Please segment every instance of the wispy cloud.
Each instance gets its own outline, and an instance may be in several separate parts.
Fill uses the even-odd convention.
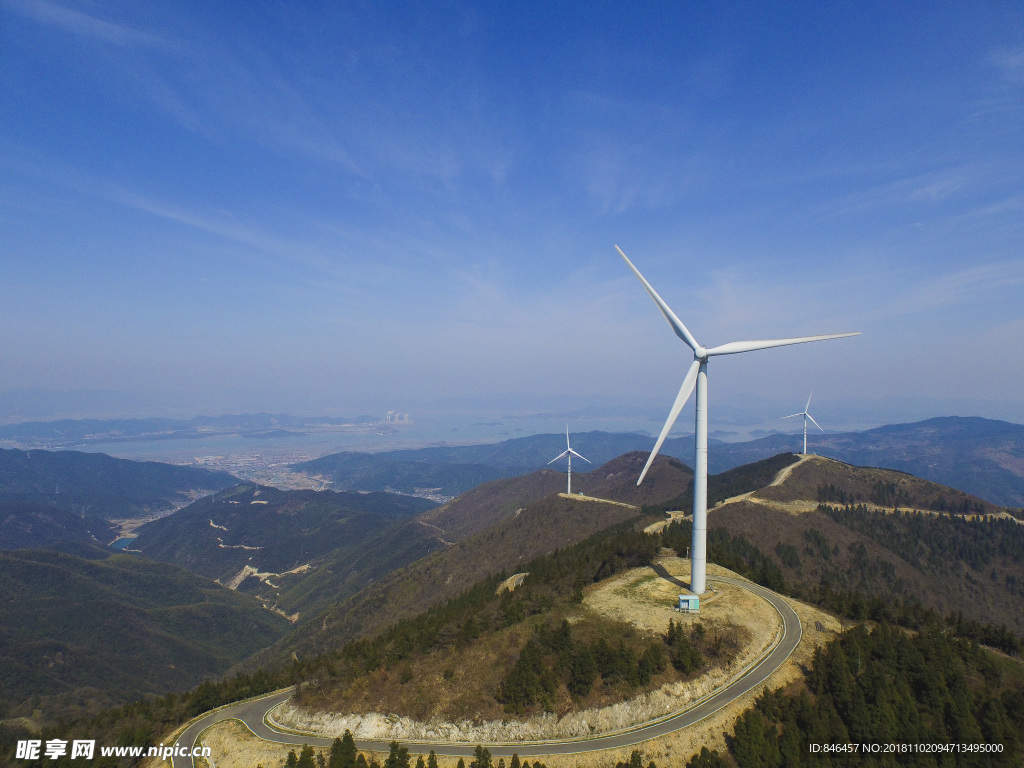
[[[65,6],[40,0],[7,0],[7,4],[16,11],[39,22],[50,25],[81,36],[121,46],[164,48],[176,47],[176,43],[173,39],[154,33],[140,30],[126,25],[104,20]]]
[[[1008,288],[1024,285],[1024,259],[986,264],[927,279],[903,293],[901,314],[930,311],[967,303],[973,304]]]
[[[911,203],[937,203],[948,199],[971,186],[987,173],[981,168],[962,166],[954,166],[933,171],[906,176],[859,189],[839,197],[824,201],[813,208],[819,216],[830,218],[859,214]]]
[[[1002,72],[1004,77],[1008,82],[1016,84],[1024,84],[1024,47],[1001,49],[994,52],[990,55],[990,61]]]

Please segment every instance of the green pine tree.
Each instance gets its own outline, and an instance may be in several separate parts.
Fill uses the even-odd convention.
[[[342,738],[336,738],[331,749],[329,764],[329,768],[355,768],[356,764],[356,756],[357,752],[353,736],[349,730],[346,730]]]
[[[474,752],[474,764],[475,768],[492,768],[490,751],[478,744]]]
[[[297,763],[297,768],[316,768],[313,749],[308,745],[303,745]]]
[[[384,764],[384,768],[410,768],[410,757],[408,749],[402,746],[396,741],[391,741],[389,755]]]
[[[686,768],[728,768],[729,764],[725,759],[720,756],[716,749],[709,751],[706,747],[702,747],[700,753],[693,756],[686,765]]]

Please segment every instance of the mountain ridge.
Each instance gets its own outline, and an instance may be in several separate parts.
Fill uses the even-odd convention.
[[[808,434],[809,451],[852,464],[899,470],[959,489],[1003,506],[1024,507],[1024,425],[976,417],[938,417],[924,421],[883,426],[861,432]],[[348,468],[369,478],[376,463],[397,462],[431,472],[436,479],[445,479],[444,466],[485,466],[509,476],[541,468],[564,449],[564,434],[534,435],[485,445],[428,447],[359,455],[347,454]],[[803,447],[799,434],[777,434],[736,444],[709,439],[709,472],[715,474],[787,451],[795,452]],[[597,465],[631,450],[651,450],[655,440],[649,436],[631,433],[581,432],[571,434],[573,447]],[[331,464],[339,454],[331,454],[312,461],[295,464],[293,468],[349,485],[351,476],[332,476]],[[667,438],[660,453],[691,463],[693,454],[693,437]],[[458,492],[468,490],[454,482],[448,487]],[[379,489],[370,483],[360,490]]]

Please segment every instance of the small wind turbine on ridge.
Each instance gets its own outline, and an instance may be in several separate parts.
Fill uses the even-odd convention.
[[[783,346],[859,335],[859,332],[780,339],[731,342],[711,348],[700,345],[671,309],[616,244],[617,251],[654,301],[674,332],[693,351],[693,361],[686,374],[662,431],[637,482],[640,485],[691,393],[696,387],[695,426],[694,488],[691,558],[691,592],[701,596],[706,590],[706,534],[708,433],[707,398],[707,376],[708,362],[711,357],[741,353]]]
[[[820,431],[825,432],[817,423],[809,413],[809,405],[814,392],[812,390],[805,407],[804,411],[787,416],[781,417],[782,418],[792,418],[798,416],[803,416],[803,454],[807,456],[807,424],[808,418]]]
[[[549,462],[548,463],[549,465],[562,458],[568,456],[567,495],[571,495],[571,463],[573,455],[590,463],[590,461],[572,449],[569,442],[569,436],[568,425],[566,425],[566,433],[567,449]]]

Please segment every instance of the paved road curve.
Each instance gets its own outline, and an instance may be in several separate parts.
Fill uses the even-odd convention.
[[[690,709],[639,725],[625,731],[579,740],[485,744],[494,756],[509,756],[516,752],[521,757],[579,753],[632,746],[687,727],[707,718],[760,684],[785,662],[796,647],[802,635],[802,628],[798,616],[788,603],[773,592],[747,581],[721,576],[708,577],[708,581],[716,581],[744,588],[765,599],[774,606],[783,619],[783,638],[775,648],[741,677]],[[218,722],[231,719],[241,721],[258,737],[268,741],[298,746],[330,747],[334,739],[283,732],[269,726],[266,719],[268,712],[291,696],[291,690],[274,693],[264,697],[228,706],[211,712],[188,727],[177,741],[181,745],[193,746],[203,731]],[[476,744],[402,741],[412,754],[425,753],[434,750],[438,755],[467,757],[473,755]],[[390,743],[378,741],[356,741],[360,750],[388,751]],[[174,758],[174,768],[193,768],[192,758]]]

